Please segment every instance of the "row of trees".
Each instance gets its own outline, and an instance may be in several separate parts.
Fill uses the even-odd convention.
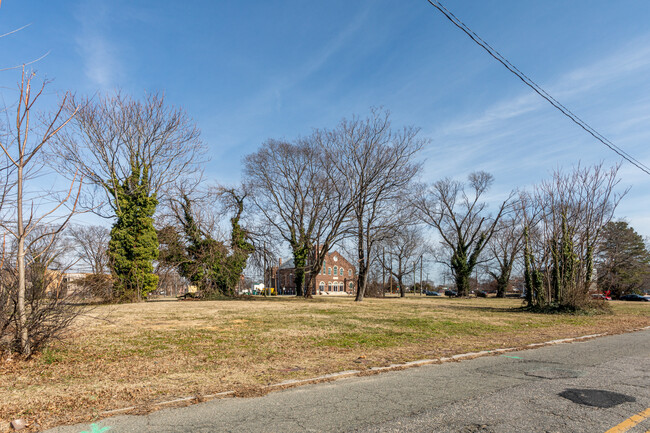
[[[311,135],[291,141],[268,140],[261,149],[245,158],[244,179],[258,213],[291,248],[296,269],[295,280],[299,295],[309,297],[312,278],[320,272],[325,254],[336,243],[354,252],[358,271],[356,301],[363,300],[371,267],[376,265],[396,278],[400,287],[405,287],[402,280],[426,252],[422,228],[432,229],[441,240],[432,255],[449,269],[460,297],[469,294],[471,273],[484,268],[494,280],[498,296],[504,296],[514,271],[524,275],[528,305],[538,307],[578,308],[584,305],[596,279],[595,264],[604,269],[602,239],[623,193],[616,193],[618,166],[608,169],[601,164],[591,167],[577,167],[570,172],[555,171],[552,177],[527,191],[513,191],[490,212],[486,198],[494,177],[486,172],[472,172],[465,182],[448,178],[426,185],[416,183],[422,167],[417,154],[428,141],[419,137],[415,127],[392,128],[388,112],[373,109],[369,117],[344,120],[333,129],[315,130]],[[601,285],[606,285],[605,276],[600,276]]]
[[[311,291],[304,288],[311,286],[314,276],[320,272],[326,254],[334,245],[349,241],[354,243],[357,273],[356,300],[361,301],[364,296],[370,267],[376,258],[379,245],[386,240],[395,238],[401,229],[414,221],[413,207],[405,205],[404,198],[408,195],[421,168],[416,155],[428,143],[427,139],[418,137],[419,130],[413,126],[395,129],[391,126],[389,112],[374,109],[368,118],[357,117],[341,121],[335,128],[315,130],[311,135],[291,141],[269,140],[256,152],[246,157],[244,163],[244,176],[256,210],[283,240],[290,246],[296,271],[294,275],[298,296],[311,297]]]
[[[238,188],[207,186],[197,174],[204,149],[196,124],[181,110],[166,105],[162,96],[153,94],[138,100],[121,93],[84,99],[65,94],[53,115],[43,116],[37,125],[30,124],[31,114],[46,84],[32,90],[33,75],[23,72],[17,102],[3,123],[2,209],[3,267],[0,329],[4,345],[28,355],[40,344],[29,327],[47,317],[64,327],[68,316],[58,316],[62,303],[44,296],[53,279],[48,272],[70,249],[60,248],[65,229],[74,213],[91,212],[113,222],[110,231],[97,227],[73,228],[66,233],[81,259],[91,267],[101,296],[121,303],[141,300],[158,287],[159,277],[167,269],[209,294],[232,296],[246,266],[265,264],[274,244],[287,243],[292,251],[298,295],[309,297],[312,279],[320,272],[326,253],[337,244],[353,250],[357,268],[356,301],[364,299],[373,266],[380,265],[404,289],[403,278],[425,254],[424,229],[432,229],[442,240],[434,256],[448,267],[460,296],[468,295],[471,272],[487,263],[502,296],[518,262],[524,270],[529,305],[579,305],[593,278],[594,265],[608,223],[621,196],[615,194],[617,168],[578,168],[568,175],[559,172],[530,192],[510,193],[490,214],[486,198],[494,177],[486,172],[472,172],[465,183],[448,177],[428,185],[416,183],[423,167],[418,152],[429,143],[414,126],[393,128],[388,111],[374,109],[367,118],[344,119],[332,129],[319,129],[294,141],[270,140],[244,159],[244,183]],[[70,181],[58,195],[27,182],[48,165]]]
[[[444,248],[445,262],[450,268],[461,297],[469,292],[469,279],[487,246],[495,233],[504,233],[515,224],[502,218],[512,210],[511,196],[500,204],[493,215],[488,212],[485,195],[493,182],[493,176],[484,172],[471,173],[467,183],[451,179],[443,179],[428,186],[416,183],[422,167],[418,153],[429,141],[418,137],[419,131],[416,127],[392,128],[388,111],[373,110],[367,118],[354,118],[340,122],[335,128],[316,130],[309,136],[290,141],[268,140],[258,151],[245,158],[244,177],[255,207],[276,233],[290,246],[296,268],[295,281],[299,295],[311,296],[310,291],[302,288],[310,287],[314,276],[320,272],[325,255],[334,244],[345,245],[354,252],[357,269],[356,300],[363,300],[371,267],[376,263],[391,273],[403,289],[402,279],[425,252],[421,226],[432,228],[440,235]],[[514,258],[507,256],[499,275],[505,289]]]

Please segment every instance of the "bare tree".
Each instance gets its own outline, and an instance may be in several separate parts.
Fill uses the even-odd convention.
[[[288,243],[292,251],[295,269],[295,279],[298,296],[311,297],[311,282],[314,276],[319,273],[325,256],[331,246],[337,242],[343,235],[342,229],[349,214],[350,203],[348,191],[342,187],[342,180],[332,168],[332,141],[335,135],[328,131],[316,131],[311,136],[291,142],[272,140],[265,142],[260,150],[246,157],[244,169],[247,187],[252,193],[252,199],[260,213],[282,239]]]
[[[608,169],[599,164],[592,167],[578,167],[569,173],[556,170],[552,179],[543,182],[531,193],[523,197],[524,204],[525,238],[524,250],[527,299],[529,305],[543,308],[552,307],[575,309],[581,308],[587,303],[589,287],[593,284],[594,272],[594,258],[597,252],[597,247],[602,237],[602,229],[611,219],[618,204],[627,191],[618,194],[615,190],[619,180],[617,176],[619,165]]]
[[[494,234],[487,244],[488,258],[487,272],[495,281],[497,292],[497,297],[504,298],[506,293],[514,266],[522,251],[524,239],[524,232],[522,220],[519,214],[514,215],[500,220],[497,225]]]
[[[412,227],[406,226],[397,231],[394,236],[385,240],[380,246],[382,251],[378,255],[378,260],[384,271],[395,278],[399,287],[400,293],[400,297],[405,297],[406,293],[406,286],[404,282],[404,278],[412,274],[415,267],[419,265],[421,258],[425,253],[427,246],[423,241],[423,236],[420,230],[416,227]]]
[[[53,149],[58,164],[69,173],[80,173],[96,190],[84,197],[86,205],[103,217],[113,218],[123,205],[116,195],[122,183],[132,175],[134,164],[147,172],[146,182],[147,194],[163,200],[166,189],[189,171],[196,169],[205,150],[200,140],[200,131],[183,110],[166,105],[162,94],[148,94],[141,100],[134,99],[120,92],[110,96],[99,96],[95,99],[69,97],[63,105],[66,114],[76,113],[71,122],[71,126],[56,137],[56,145]]]
[[[110,239],[110,232],[105,226],[91,225],[86,226],[82,225],[71,225],[67,232],[74,246],[78,259],[88,267],[92,273],[97,275],[104,274],[108,271],[109,258],[108,253],[108,243]]]
[[[76,174],[72,178],[69,189],[60,201],[51,202],[49,208],[38,213],[40,206],[51,194],[40,196],[30,195],[25,183],[42,167],[42,161],[38,158],[45,145],[55,138],[77,113],[73,110],[65,115],[63,113],[68,96],[64,97],[62,103],[49,121],[40,126],[35,126],[30,123],[35,105],[43,93],[47,83],[43,82],[40,87],[32,88],[32,80],[35,74],[27,72],[23,67],[16,106],[16,116],[13,125],[7,117],[7,132],[0,143],[0,147],[13,169],[14,180],[11,192],[15,213],[4,217],[1,222],[5,233],[15,240],[16,296],[16,340],[15,348],[22,354],[28,357],[33,353],[34,333],[40,332],[38,326],[40,318],[34,316],[35,310],[26,306],[27,274],[28,265],[40,259],[51,247],[74,213],[81,186]],[[49,318],[58,313],[58,309],[52,309]],[[61,213],[65,205],[69,205],[70,211]]]
[[[368,267],[376,244],[391,234],[403,212],[399,199],[403,199],[409,184],[421,166],[412,161],[416,153],[427,142],[417,138],[418,129],[409,127],[397,132],[390,128],[389,113],[374,110],[368,119],[344,120],[333,129],[316,130],[311,136],[290,142],[270,140],[257,152],[245,159],[245,172],[248,184],[258,209],[264,218],[291,247],[296,270],[295,277],[299,295],[303,287],[311,287],[312,278],[320,272],[325,256],[332,246],[353,235],[357,240],[358,263],[357,300],[363,299]],[[304,296],[311,296],[311,290],[304,290]]]
[[[409,212],[404,212],[411,184],[421,169],[421,165],[415,161],[418,152],[429,140],[418,138],[419,129],[411,126],[404,127],[399,130],[392,129],[389,112],[373,109],[369,117],[364,119],[354,117],[350,120],[344,119],[335,131],[336,137],[329,152],[336,162],[333,166],[339,178],[345,182],[351,201],[351,220],[350,229],[355,239],[357,254],[357,291],[355,301],[363,300],[370,265],[378,244],[392,236],[396,228],[405,224],[404,217]]]
[[[67,235],[71,248],[75,255],[76,263],[80,263],[84,265],[85,269],[91,271],[87,275],[71,284],[83,288],[82,295],[95,301],[108,302],[114,301],[113,286],[110,275],[108,275],[110,258],[108,253],[108,249],[110,238],[110,233],[109,229],[103,226],[93,225],[71,225],[67,231]]]
[[[469,174],[467,184],[448,178],[436,182],[428,188],[422,191],[419,197],[415,202],[415,206],[419,209],[422,221],[435,229],[441,237],[441,242],[451,258],[445,263],[450,269],[455,280],[458,296],[467,296],[469,292],[469,279],[475,267],[479,262],[479,258],[493,234],[500,219],[506,210],[510,199],[512,195],[501,204],[495,216],[491,216],[487,211],[487,203],[482,200],[493,182],[493,175],[480,171]]]

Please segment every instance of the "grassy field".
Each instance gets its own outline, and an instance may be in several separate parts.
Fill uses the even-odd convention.
[[[362,370],[370,367],[479,350],[518,346],[555,339],[604,332],[619,332],[650,325],[650,304],[611,302],[613,314],[587,315],[542,315],[522,312],[520,300],[423,298],[366,299],[358,305],[348,298],[319,298],[308,301],[290,298],[220,301],[163,301],[126,305],[97,307],[80,320],[67,341],[56,344],[30,361],[4,360],[0,367],[0,421],[22,417],[37,422],[43,427],[96,418],[102,411],[136,405],[145,405],[178,397],[209,394],[229,390],[253,393],[265,385],[289,379],[305,378],[348,369]]]

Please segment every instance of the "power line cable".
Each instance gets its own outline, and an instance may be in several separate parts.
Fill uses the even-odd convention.
[[[479,36],[470,28],[437,0],[427,0],[430,5],[434,7],[444,15],[447,19],[469,36],[472,40],[486,51],[523,82],[567,117],[603,144],[623,158],[650,176],[650,167],[638,160],[616,145],[597,131],[547,92],[510,62],[488,43]]]

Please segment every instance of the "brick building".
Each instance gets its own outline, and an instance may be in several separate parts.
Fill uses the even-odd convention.
[[[311,288],[312,294],[320,294],[337,295],[354,294],[356,285],[356,270],[352,264],[339,253],[335,251],[327,254],[325,258],[321,272],[317,274],[312,283]],[[279,294],[295,294],[296,285],[294,280],[295,274],[295,267],[292,259],[284,263],[280,260],[279,267],[279,271],[277,266],[267,269],[265,276],[265,282],[268,287],[274,287]]]

